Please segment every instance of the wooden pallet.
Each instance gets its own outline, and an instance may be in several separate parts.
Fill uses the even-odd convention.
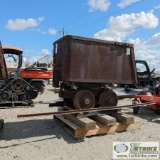
[[[84,117],[78,118],[73,115],[61,115],[55,116],[53,117],[59,121],[57,122],[60,122],[68,132],[72,134],[72,136],[76,139],[84,139],[84,138],[89,136],[98,135],[116,132],[121,132],[129,130],[134,130],[140,128],[140,122],[136,121],[135,122],[134,116],[130,115],[123,114],[119,113],[117,113],[113,115],[112,116],[99,114],[87,117]]]

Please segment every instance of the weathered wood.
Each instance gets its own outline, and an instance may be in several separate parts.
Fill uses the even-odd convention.
[[[140,128],[141,125],[140,122],[135,122],[132,124],[124,124],[116,123],[115,125],[109,126],[103,124],[98,121],[95,120],[96,126],[94,129],[87,130],[85,127],[81,127],[76,124],[74,123],[76,122],[71,122],[71,121],[65,118],[61,115],[62,116],[55,116],[55,117],[65,128],[74,138],[78,139],[82,139],[88,136],[98,135],[111,133],[116,132],[120,132],[130,130],[134,130]],[[75,116],[74,118],[76,119]]]
[[[94,120],[99,121],[99,122],[104,124],[105,125],[109,126],[116,125],[116,119],[115,118],[108,115],[97,115],[92,117]]]
[[[87,117],[79,118],[77,118],[72,115],[65,115],[65,119],[66,118],[77,125],[81,127],[87,129],[85,130],[95,129],[96,127],[96,122],[92,120]]]
[[[77,138],[81,138],[83,139],[84,137],[96,135],[111,133],[116,132],[120,132],[128,130],[134,130],[140,128],[140,122],[136,122],[133,124],[128,124],[130,125],[124,124],[120,124],[113,126],[106,126],[102,127],[96,126],[96,129],[90,130],[88,130],[82,129],[78,131],[77,129],[74,133],[74,137]]]
[[[74,130],[80,130],[81,128],[74,123],[73,123],[67,119],[65,118],[63,117],[65,116],[59,115],[55,116],[54,115],[54,119],[60,120],[60,122],[61,122],[72,128]]]
[[[113,115],[117,120],[118,121],[122,124],[133,124],[134,122],[134,116],[120,113],[114,113]]]

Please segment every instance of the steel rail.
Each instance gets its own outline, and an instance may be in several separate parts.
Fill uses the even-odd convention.
[[[103,111],[116,110],[126,108],[137,107],[146,105],[157,104],[153,102],[149,102],[147,103],[143,103],[131,105],[122,106],[118,106],[104,107],[95,108],[85,109],[80,109],[72,110],[53,112],[38,113],[26,114],[17,115],[17,119],[18,118],[33,117],[40,116],[58,115],[65,115],[69,114],[82,113],[94,112],[99,111]]]

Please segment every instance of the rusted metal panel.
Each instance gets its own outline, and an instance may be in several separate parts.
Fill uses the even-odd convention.
[[[54,43],[54,68],[53,72],[54,74],[53,79],[55,84],[60,81],[82,82],[93,83],[110,83],[129,84],[133,84],[137,83],[137,76],[135,64],[134,49],[132,44],[116,42],[80,37],[74,36],[65,36]]]
[[[4,80],[8,78],[8,74],[5,61],[4,56],[4,55],[1,42],[0,43],[0,80]]]

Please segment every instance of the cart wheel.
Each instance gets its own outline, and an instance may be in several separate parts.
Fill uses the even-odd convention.
[[[103,107],[112,106],[116,106],[118,102],[117,94],[111,90],[104,90],[100,95],[99,100],[100,106]]]
[[[134,114],[138,114],[139,110],[140,107],[133,107],[133,112]],[[140,102],[136,100],[133,100],[132,102],[133,106],[134,104],[138,104]]]
[[[75,94],[73,101],[74,105],[74,107],[77,109],[86,109],[93,108],[95,105],[95,96],[88,90],[81,90],[79,91]]]

